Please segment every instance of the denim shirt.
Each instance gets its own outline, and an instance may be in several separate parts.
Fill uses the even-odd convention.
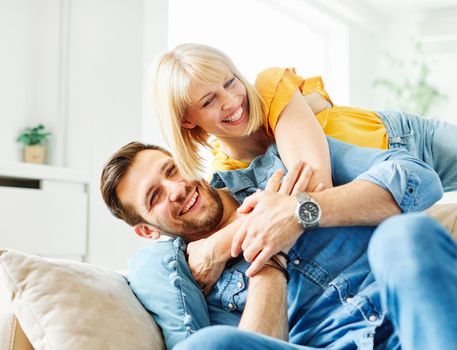
[[[391,150],[383,151],[378,149],[358,147],[332,138],[327,136],[329,146],[332,172],[332,178],[334,186],[342,185],[355,180],[366,180],[378,185],[391,193],[396,202],[403,212],[420,211],[429,207],[442,197],[443,189],[439,178],[435,171],[425,163],[414,157],[404,150]],[[227,187],[234,197],[239,203],[258,189],[264,189],[268,180],[278,168],[287,171],[280,158],[276,144],[271,144],[265,154],[254,159],[248,168],[230,171],[220,171],[215,173],[210,184],[215,188]]]
[[[291,343],[334,349],[352,348],[369,349],[391,335],[392,328],[380,304],[379,294],[367,260],[367,246],[374,228],[368,227],[343,227],[339,228],[320,228],[300,237],[290,251],[288,299],[289,339]],[[197,284],[192,278],[185,260],[185,245],[180,237],[170,241],[155,242],[143,248],[129,260],[129,274],[130,286],[142,303],[162,328],[167,346],[170,348],[196,331],[211,324],[238,325],[246,302],[248,278],[244,275],[249,263],[241,259],[230,261],[221,277],[205,300]],[[333,182],[335,186],[347,183],[355,179],[370,181],[389,191],[403,212],[424,210],[440,198],[443,190],[438,176],[430,167],[401,150],[387,151],[357,147],[329,138]],[[259,188],[263,189],[272,173],[278,169],[285,169],[279,157],[277,148],[273,143],[263,156],[258,157],[245,169],[215,173],[211,183],[216,188],[227,187],[239,203]]]
[[[316,347],[341,349],[346,348],[371,349],[388,338],[392,333],[392,326],[385,316],[376,284],[368,263],[367,248],[374,227],[337,227],[333,228],[320,228],[300,237],[289,253],[291,260],[288,266],[290,277],[288,293],[289,342]],[[328,137],[331,157],[333,182],[336,187],[356,179],[370,181],[389,191],[403,212],[418,211],[425,209],[441,198],[443,190],[437,174],[427,165],[411,156],[405,150],[382,151],[374,149],[356,147]],[[238,325],[246,302],[248,283],[245,272],[249,264],[242,259],[226,269],[207,299],[209,316],[212,324]],[[255,159],[247,169],[215,173],[211,183],[216,188],[227,187],[239,202],[259,188],[264,188],[267,181],[277,168],[285,169],[279,157],[277,148],[273,143],[264,155]]]

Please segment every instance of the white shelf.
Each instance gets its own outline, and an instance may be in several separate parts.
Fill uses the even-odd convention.
[[[6,177],[24,179],[54,180],[61,181],[83,183],[89,183],[89,176],[84,172],[68,168],[37,164],[27,163],[17,163],[11,162],[9,163],[0,163],[0,177]]]

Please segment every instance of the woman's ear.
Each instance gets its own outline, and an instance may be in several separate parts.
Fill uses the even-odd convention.
[[[181,126],[184,128],[188,129],[192,129],[196,127],[197,125],[185,118],[181,121]]]
[[[143,223],[134,226],[134,230],[137,235],[144,238],[153,239],[158,239],[160,236],[160,230],[151,225]]]

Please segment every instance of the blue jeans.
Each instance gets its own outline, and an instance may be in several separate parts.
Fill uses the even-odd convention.
[[[253,350],[260,349],[284,350],[338,349],[358,349],[362,350],[375,349],[406,349],[423,350],[436,349],[457,350],[457,245],[445,230],[436,221],[422,214],[404,214],[387,220],[377,228],[369,240],[368,257],[375,281],[371,281],[370,274],[358,273],[359,276],[366,276],[364,281],[359,282],[363,287],[364,292],[344,301],[349,305],[341,307],[340,319],[335,319],[335,308],[322,309],[321,320],[317,323],[307,319],[304,314],[303,321],[295,319],[290,330],[290,343],[253,333],[242,331],[232,326],[214,326],[205,328],[197,332],[185,341],[177,345],[176,349],[206,349],[210,350],[239,349]],[[318,334],[305,340],[307,334],[314,333],[309,328],[311,322],[313,326],[322,327],[321,333],[332,328],[337,321],[341,330],[332,329],[331,334],[333,340],[324,346],[312,346],[316,336],[326,337]],[[379,297],[381,310],[376,305],[365,314],[374,316],[363,322],[363,319],[356,321],[355,311],[365,312],[365,310],[357,310],[358,305],[370,306],[355,297],[363,299],[365,293],[370,294],[371,303],[378,304],[375,298]],[[357,327],[368,329],[364,337],[355,337],[361,334],[351,323],[357,321]],[[336,260],[348,253],[343,245],[340,252],[341,256],[333,255]],[[352,288],[350,284],[338,289],[339,294]],[[289,323],[291,324],[290,309],[294,307],[289,299]],[[336,302],[331,295],[325,303]],[[353,343],[343,339],[354,337]],[[301,317],[297,308],[297,318]],[[306,336],[300,338],[300,332]],[[362,263],[358,268],[364,268]],[[305,309],[309,306],[301,305]],[[300,289],[299,285],[293,287]]]
[[[457,191],[457,125],[434,119],[419,116],[398,110],[384,110],[377,113],[386,127],[388,136],[388,144],[390,149],[406,149],[413,155],[422,160],[430,166],[439,174],[445,191]]]

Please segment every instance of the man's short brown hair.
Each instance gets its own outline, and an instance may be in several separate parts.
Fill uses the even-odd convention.
[[[138,214],[131,208],[122,204],[116,193],[116,187],[128,171],[133,163],[136,156],[139,152],[146,150],[155,150],[160,151],[167,155],[171,156],[171,153],[162,147],[156,145],[144,144],[140,142],[131,142],[123,147],[113,154],[104,167],[101,175],[100,188],[103,199],[108,208],[113,215],[118,218],[121,219],[131,226],[141,223],[144,221],[139,214]]]

